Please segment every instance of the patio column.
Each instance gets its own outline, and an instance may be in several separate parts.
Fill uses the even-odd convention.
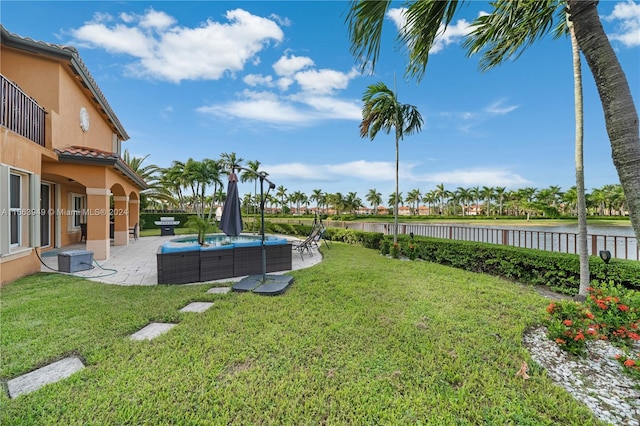
[[[129,220],[129,227],[133,227],[137,222],[139,225],[140,219],[140,201],[137,199],[129,199],[128,204],[129,204],[128,208]]]
[[[112,218],[114,222],[114,246],[119,246],[128,245],[129,238],[129,225],[128,204],[128,196],[114,196],[113,198],[114,206],[112,214]]]
[[[111,190],[103,188],[86,188],[87,200],[87,239],[86,248],[94,253],[94,259],[99,260],[107,260],[110,256],[110,240],[109,233],[110,217],[109,213]]]

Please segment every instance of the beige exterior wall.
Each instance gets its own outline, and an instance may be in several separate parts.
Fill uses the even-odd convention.
[[[3,48],[1,54],[0,69],[2,74],[19,85],[21,89],[32,96],[47,112],[46,147],[52,149],[70,146],[83,146],[112,152],[113,131],[96,105],[78,85],[77,78],[66,64],[17,51]],[[87,110],[90,122],[89,132],[84,132],[80,126],[80,111],[83,107]]]
[[[45,53],[35,54],[1,45],[0,73],[18,86],[45,110],[45,148],[4,127],[0,127],[0,207],[8,206],[9,176],[15,174],[24,175],[25,186],[21,191],[26,207],[40,209],[41,184],[48,184],[50,189],[50,207],[57,213],[46,219],[33,217],[20,219],[20,244],[10,244],[5,231],[9,229],[9,218],[0,218],[0,286],[26,275],[40,271],[41,267],[36,251],[46,251],[79,242],[82,233],[72,211],[74,197],[83,200],[85,213],[90,209],[96,209],[102,213],[83,215],[81,222],[87,224],[87,250],[93,250],[95,260],[104,260],[110,256],[110,246],[115,243],[110,237],[110,222],[114,222],[117,246],[129,243],[128,231],[139,219],[139,186],[111,165],[92,164],[90,154],[84,164],[60,162],[54,150],[77,146],[108,152],[119,152],[118,138],[109,117],[93,99],[93,93],[81,84],[80,77],[73,72],[67,59],[58,59]],[[50,244],[40,249],[40,227],[43,222],[50,225]],[[87,109],[90,124],[87,132],[80,127],[80,108]],[[113,217],[111,207],[117,207],[123,216]]]

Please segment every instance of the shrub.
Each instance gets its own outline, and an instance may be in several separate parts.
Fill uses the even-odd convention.
[[[561,348],[575,354],[583,354],[585,347],[585,342],[590,339],[598,339],[607,340],[628,348],[633,341],[640,341],[640,335],[638,331],[640,327],[640,297],[637,291],[626,289],[620,286],[608,284],[603,284],[595,288],[589,288],[589,296],[584,303],[569,301],[548,304],[547,310],[549,317],[547,321],[548,337],[558,343]],[[628,367],[634,367],[638,364],[629,356],[625,356],[623,362],[632,359],[624,365]]]
[[[380,242],[380,248],[381,254],[385,256],[389,254],[390,250],[390,241],[387,239],[382,239]]]

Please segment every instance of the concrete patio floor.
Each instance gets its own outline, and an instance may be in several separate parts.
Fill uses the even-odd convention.
[[[123,285],[157,285],[157,269],[156,254],[160,246],[165,242],[177,236],[154,236],[152,237],[141,237],[137,240],[130,240],[129,246],[111,246],[111,256],[108,260],[100,261],[94,261],[93,269],[75,272],[67,275],[72,275],[110,284]],[[54,272],[58,270],[58,257],[56,253],[73,250],[86,250],[86,243],[77,243],[43,253],[42,259],[44,263],[41,268],[41,272]],[[305,254],[303,259],[298,251],[292,250],[292,270],[303,269],[314,265],[322,260],[322,254],[315,248],[312,256]],[[210,282],[236,282],[245,277],[233,277]],[[298,240],[292,237],[282,236],[293,242]],[[282,274],[289,271],[279,271],[272,274]]]

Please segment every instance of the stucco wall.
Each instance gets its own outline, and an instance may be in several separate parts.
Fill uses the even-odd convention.
[[[23,52],[3,47],[1,52],[2,58],[0,69],[2,74],[15,83],[26,93],[37,101],[48,113],[47,122],[50,123],[46,133],[47,147],[54,149],[69,146],[86,146],[110,152],[112,151],[113,130],[106,120],[106,115],[101,112],[91,98],[91,94],[78,83],[79,77],[72,72],[67,64],[58,62],[42,56],[36,56]],[[80,108],[85,108],[88,112],[90,123],[89,130],[85,133],[80,126]]]

